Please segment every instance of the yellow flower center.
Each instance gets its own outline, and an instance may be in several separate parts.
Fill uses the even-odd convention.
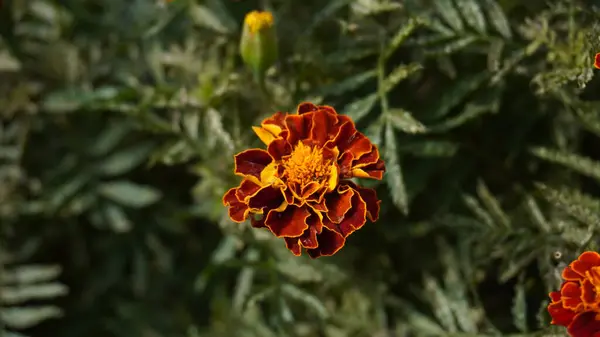
[[[246,15],[244,23],[249,29],[250,33],[255,33],[261,30],[272,26],[274,21],[272,13],[267,11],[262,12],[258,11],[252,11]]]
[[[332,169],[330,163],[324,161],[322,149],[307,146],[300,142],[294,149],[289,157],[282,163],[284,170],[283,175],[287,180],[288,183],[295,183],[303,186],[311,182],[321,182],[329,177]]]

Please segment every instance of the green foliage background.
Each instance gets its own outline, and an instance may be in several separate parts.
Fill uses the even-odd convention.
[[[593,55],[600,50],[597,9],[591,1],[439,0],[322,0],[283,1],[176,0],[168,4],[149,0],[5,0],[0,12],[0,131],[1,319],[4,336],[242,337],[297,336],[536,336],[564,334],[564,328],[548,326],[547,293],[560,285],[559,270],[584,250],[596,250],[600,228],[600,83],[594,78]],[[249,128],[277,110],[291,111],[303,100],[330,105],[358,120],[358,127],[379,145],[389,170],[382,182],[365,181],[383,198],[381,219],[355,233],[336,256],[314,260],[294,257],[273,235],[228,221],[220,196],[239,181],[232,173],[232,154],[260,143]],[[272,9],[280,41],[280,61],[268,71],[264,92],[241,62],[237,51],[244,14],[255,9]]]

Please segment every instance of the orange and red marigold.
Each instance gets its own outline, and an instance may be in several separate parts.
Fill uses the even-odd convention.
[[[598,54],[595,54],[594,61],[594,66],[596,69],[600,69],[600,53],[596,53]]]
[[[561,286],[560,291],[550,293],[551,302],[547,308],[552,318],[552,324],[565,326],[570,336],[575,337],[600,337],[600,254],[594,252],[588,251],[581,254],[578,258],[563,270],[562,275],[564,281]]]
[[[380,203],[374,190],[360,187],[349,180],[351,177],[381,179],[386,169],[377,148],[366,136],[356,130],[354,123],[348,116],[338,114],[332,107],[315,105],[311,103],[301,103],[294,114],[278,112],[263,121],[260,127],[253,127],[256,134],[267,146],[266,150],[250,149],[235,155],[235,173],[243,177],[240,185],[227,191],[223,198],[224,205],[229,207],[229,217],[234,221],[240,223],[250,217],[253,228],[268,228],[276,237],[284,238],[287,248],[298,257],[304,247],[311,258],[333,255],[342,248],[347,237],[365,224],[367,218],[375,222],[379,216]]]

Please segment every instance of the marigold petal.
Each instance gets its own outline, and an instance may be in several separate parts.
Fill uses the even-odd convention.
[[[300,240],[298,238],[294,237],[284,237],[285,242],[286,244],[286,248],[290,250],[295,256],[301,256],[301,252],[302,248],[300,244]]]
[[[274,160],[278,161],[282,159],[282,157],[290,155],[292,152],[292,147],[286,139],[281,138],[277,138],[269,144],[267,149],[268,153],[272,156]]]
[[[307,249],[307,252],[310,258],[314,259],[323,256],[329,256],[333,255],[343,247],[345,243],[345,238],[341,235],[324,227],[322,232],[317,235],[318,247],[314,249]]]
[[[317,216],[311,215],[308,220],[309,224],[309,228],[299,237],[299,241],[302,247],[309,249],[317,248],[319,244],[317,238],[318,233],[322,232],[322,225],[323,227],[321,220]]]
[[[236,194],[237,188],[232,188],[227,191],[223,197],[223,204],[228,207],[228,214],[231,220],[237,223],[241,223],[245,221],[248,216],[250,211],[248,206],[244,203],[241,202],[237,199]]]
[[[581,295],[581,290],[578,283],[573,282],[564,282],[560,290],[561,295],[563,299],[568,298],[579,298]]]
[[[339,129],[336,135],[333,140],[333,143],[337,146],[341,153],[345,152],[350,146],[354,140],[354,138],[356,135],[357,131],[353,122],[351,120],[340,125]]]
[[[582,282],[581,287],[581,295],[580,297],[584,304],[591,305],[595,305],[598,300],[596,295],[596,291],[595,287],[590,280],[587,279]]]
[[[338,184],[339,182],[339,176],[337,164],[334,164],[331,168],[331,170],[329,178],[327,184],[327,191],[330,192],[334,190]]]
[[[323,186],[324,185],[316,182],[309,182],[309,183],[301,188],[301,190],[300,197],[305,200],[309,198],[315,193],[322,189]]]
[[[350,234],[359,229],[366,223],[366,203],[363,201],[358,193],[353,193],[352,200],[351,198],[352,205],[349,211],[345,215],[339,226],[342,235],[345,237],[349,236]]]
[[[248,179],[244,179],[236,190],[236,191],[235,195],[238,200],[242,202],[247,201],[248,198],[254,195],[260,190],[261,186],[255,182]]]
[[[285,118],[288,133],[286,138],[290,144],[296,144],[299,140],[303,140],[308,138],[310,127],[309,123],[311,118],[310,114],[306,114],[302,115],[289,115]]]
[[[297,108],[297,114],[301,115],[306,113],[309,112],[318,110],[318,108],[315,104],[308,102],[303,102],[299,104]]]
[[[332,193],[325,196],[325,204],[328,210],[326,216],[332,223],[337,224],[341,223],[344,218],[345,214],[349,211],[352,206],[352,197],[355,192],[351,189],[347,189],[343,191],[336,193]]]
[[[597,318],[595,312],[583,312],[576,315],[571,323],[567,329],[568,332],[571,337],[594,337],[597,332],[600,332],[600,322]]]
[[[549,297],[550,297],[552,302],[557,302],[561,300],[561,296],[560,292],[555,291],[550,293],[549,292]]]
[[[600,53],[597,53],[594,58],[594,66],[596,69],[600,69]]]
[[[362,200],[366,203],[367,215],[370,221],[373,222],[377,221],[379,217],[380,205],[382,201],[378,200],[376,191],[374,189],[361,187],[351,182],[349,182],[353,189],[358,192]]]
[[[321,147],[325,145],[325,143],[333,138],[332,132],[337,121],[336,115],[329,110],[325,109],[319,109],[312,114],[312,126],[310,132],[310,138],[315,141],[315,145]]]
[[[377,163],[380,158],[379,152],[376,146],[372,144],[371,150],[352,162],[352,168],[359,168],[367,166],[371,164],[373,164]]]
[[[571,263],[570,266],[573,270],[583,276],[585,276],[585,273],[593,267],[600,266],[600,253],[590,251],[586,251],[579,256],[577,260]]]
[[[364,178],[369,178],[379,180],[381,180],[385,171],[385,163],[380,159],[377,163],[366,166],[362,168],[352,169],[351,174],[353,177]]]
[[[266,129],[262,127],[260,127],[252,126],[252,128],[255,133],[264,144],[269,145],[276,137],[273,133]]]
[[[568,326],[573,320],[576,314],[574,311],[567,309],[563,307],[561,302],[556,302],[548,305],[548,311],[552,319],[551,324],[564,326]]]
[[[304,207],[298,207],[290,204],[283,212],[279,212],[272,210],[267,214],[265,224],[276,237],[298,237],[308,228],[307,219],[310,215],[310,212]]]
[[[276,162],[272,162],[263,169],[260,174],[260,181],[265,185],[280,185],[277,183],[281,180],[277,177],[278,166]],[[283,185],[283,183],[280,184]]]
[[[285,129],[285,118],[287,114],[279,111],[262,121],[261,126],[269,131],[277,137],[281,131]]]
[[[235,165],[235,173],[239,175],[246,176],[251,176],[260,179],[260,173],[266,166],[272,162],[272,158],[267,151],[260,149],[250,149],[239,153],[234,157]]]
[[[573,270],[568,266],[564,268],[562,272],[562,278],[568,281],[574,281],[581,280],[583,279],[583,275],[581,275]]]
[[[247,200],[248,205],[251,209],[256,210],[264,211],[266,209],[274,209],[280,207],[284,201],[284,197],[281,189],[270,186],[266,186],[262,188]]]

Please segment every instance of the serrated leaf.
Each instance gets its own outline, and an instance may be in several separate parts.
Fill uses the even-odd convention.
[[[190,16],[193,22],[197,25],[201,27],[209,29],[219,33],[226,34],[230,32],[230,30],[224,20],[213,12],[212,10],[205,6],[196,4],[191,4],[189,10]]]
[[[424,54],[432,56],[441,55],[447,55],[455,53],[467,47],[478,40],[478,37],[471,35],[464,36],[452,37],[447,39],[443,42],[435,45],[424,50]]]
[[[357,122],[366,116],[371,110],[377,101],[378,95],[374,93],[353,102],[345,106],[343,110],[343,114],[347,115],[352,118],[356,122]]]
[[[52,306],[39,306],[37,307],[17,307],[3,308],[0,312],[0,317],[7,326],[17,329],[23,329],[30,328],[48,319],[62,317],[62,312],[58,307]]]
[[[388,110],[385,116],[388,120],[395,128],[399,130],[410,134],[414,134],[426,132],[426,127],[421,123],[413,117],[411,113],[405,110],[397,108]]]
[[[376,77],[378,72],[375,70],[370,70],[365,72],[352,76],[334,84],[326,87],[319,90],[320,94],[325,95],[340,95],[349,91],[356,89],[368,81]]]
[[[498,3],[494,0],[482,0],[482,7],[488,19],[488,21],[495,29],[499,33],[505,38],[508,39],[512,38],[512,35],[509,22],[502,9]]]
[[[453,108],[459,104],[469,95],[478,88],[490,77],[485,71],[477,74],[462,76],[458,81],[454,82],[452,86],[442,94],[442,96],[428,112],[428,118],[437,119],[442,118],[448,114],[451,110]]]
[[[404,215],[408,214],[408,197],[405,188],[404,180],[397,150],[396,138],[392,127],[390,123],[387,123],[385,127],[385,144],[384,151],[386,162],[386,166],[387,170],[386,175],[386,181],[394,204]]]
[[[1,287],[0,298],[3,304],[10,305],[21,303],[31,300],[49,299],[64,295],[68,293],[68,289],[64,284],[57,282],[49,282],[51,283],[46,283],[30,285],[25,286],[21,285],[10,287],[9,286]]]
[[[541,183],[537,183],[536,186],[546,200],[581,222],[590,226],[598,227],[600,224],[600,200],[575,190],[564,187],[557,189],[553,188]]]
[[[147,159],[154,147],[154,143],[142,143],[129,148],[124,149],[111,155],[105,159],[98,165],[97,169],[99,173],[105,176],[114,176],[126,173],[140,165]]]
[[[412,17],[394,36],[391,40],[387,45],[386,49],[385,49],[383,58],[388,59],[396,50],[410,35],[418,26],[420,22]]]
[[[528,332],[527,323],[527,304],[525,287],[524,280],[524,274],[521,274],[518,282],[515,287],[515,295],[513,299],[512,311],[513,321],[514,324],[520,332],[526,333]]]
[[[42,265],[30,264],[16,267],[4,272],[2,279],[2,284],[17,283],[23,284],[26,283],[33,283],[53,280],[54,279],[59,276],[62,270],[61,266],[57,265]]]
[[[572,153],[563,152],[561,151],[543,147],[536,147],[531,149],[531,152],[537,157],[553,163],[559,164],[598,181],[600,183],[600,163],[589,158]]]
[[[308,292],[293,285],[288,283],[289,284],[284,284],[281,288],[282,293],[286,296],[290,298],[305,304],[307,308],[311,309],[314,312],[322,319],[326,319],[329,315],[328,311],[324,304],[321,302],[319,298]]]
[[[493,218],[497,224],[506,228],[510,228],[510,219],[502,209],[499,202],[490,192],[485,184],[482,180],[478,180],[477,187],[477,193],[481,201],[482,201],[489,213]]]
[[[410,63],[412,64],[398,66],[391,71],[384,80],[382,84],[384,94],[388,92],[395,87],[398,83],[412,75],[414,73],[423,69],[422,65],[415,63]]]
[[[452,27],[455,32],[460,32],[464,30],[464,25],[461,17],[460,16],[458,11],[451,0],[437,0],[432,2],[437,10],[436,12],[441,16],[448,25]]]
[[[161,193],[157,190],[149,186],[138,185],[128,181],[113,181],[100,184],[98,191],[101,195],[121,205],[136,208],[146,207],[158,201],[161,197]]]
[[[455,142],[439,140],[424,140],[426,141],[421,141],[409,143],[403,145],[399,148],[401,152],[409,153],[415,156],[424,157],[452,157],[457,152],[460,147],[460,144]]]
[[[443,290],[439,285],[436,280],[431,277],[432,276],[425,275],[424,280],[424,285],[427,296],[429,299],[435,316],[448,333],[456,333],[458,330],[450,303]]]
[[[457,9],[461,13],[464,20],[468,25],[476,30],[479,34],[484,35],[486,34],[486,21],[483,13],[477,0],[455,0]]]

